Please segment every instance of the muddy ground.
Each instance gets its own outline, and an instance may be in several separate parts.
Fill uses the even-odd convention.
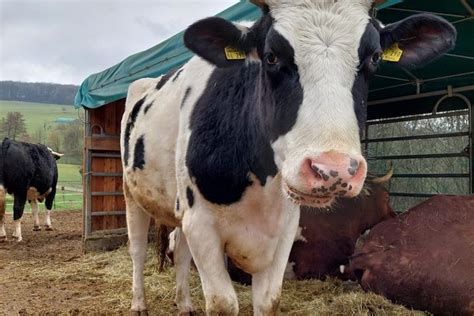
[[[66,265],[80,259],[82,255],[81,242],[82,217],[80,211],[73,212],[57,212],[52,215],[54,231],[45,231],[33,232],[33,217],[28,213],[24,215],[22,229],[23,241],[19,243],[15,241],[10,237],[13,230],[13,222],[11,214],[7,214],[7,223],[6,227],[9,241],[0,243],[0,313],[7,315],[15,315],[19,313],[35,313],[40,312],[44,313],[73,312],[79,310],[97,310],[96,306],[105,307],[100,298],[105,288],[104,284],[93,279],[73,280],[75,281],[60,280],[50,277],[50,272],[60,267],[57,265]]]
[[[0,243],[0,315],[128,315],[131,296],[131,262],[126,247],[110,252],[82,255],[81,242],[82,217],[80,211],[52,213],[54,231],[34,232],[31,213],[25,213],[23,220],[23,242],[17,243],[10,238],[6,243]],[[391,303],[382,297],[362,292],[358,285],[345,283],[338,280],[323,281],[285,281],[279,314],[286,315],[423,315],[423,313],[412,311]],[[177,313],[174,304],[175,278],[174,269],[170,268],[164,273],[158,273],[155,248],[150,246],[145,273],[145,278],[149,315],[172,315]],[[191,294],[198,315],[202,315],[205,308],[198,275],[194,271],[191,280]],[[240,304],[241,315],[252,315],[250,288],[235,284]],[[12,215],[7,213],[7,232],[10,237],[13,230]]]

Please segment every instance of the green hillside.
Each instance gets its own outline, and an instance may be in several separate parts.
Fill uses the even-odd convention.
[[[26,127],[29,134],[33,134],[40,128],[47,131],[51,130],[58,124],[53,122],[59,118],[68,118],[77,119],[79,116],[82,120],[84,116],[83,110],[78,111],[72,106],[47,104],[22,102],[16,101],[8,101],[0,100],[0,118],[6,116],[6,112],[19,112],[23,114],[25,118]]]

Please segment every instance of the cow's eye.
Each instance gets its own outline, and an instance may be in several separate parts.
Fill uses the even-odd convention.
[[[371,60],[371,62],[375,65],[379,63],[382,58],[382,53],[378,51],[377,51],[372,55]]]
[[[266,58],[266,62],[270,65],[275,65],[279,63],[279,61],[278,57],[276,57],[274,53],[269,52],[268,54],[267,52]]]

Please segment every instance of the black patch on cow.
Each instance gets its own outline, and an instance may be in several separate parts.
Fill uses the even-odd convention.
[[[188,203],[189,208],[192,208],[194,204],[194,194],[190,187],[187,187],[186,191],[186,195]]]
[[[188,99],[192,89],[190,88],[192,87],[188,87],[186,90],[182,100],[180,108],[183,108],[187,100]]]
[[[255,175],[261,186],[265,185],[267,177],[274,177],[278,172],[271,143],[291,130],[296,121],[298,112],[303,99],[303,89],[299,81],[298,69],[294,62],[294,52],[288,41],[275,31],[270,31],[265,42],[259,43],[265,47],[257,47],[259,51],[273,50],[278,56],[281,62],[277,67],[271,67],[264,63],[246,63],[239,67],[216,69],[208,80],[207,87],[194,107],[190,120],[191,133],[186,158],[186,164],[190,173],[202,195],[210,202],[222,205],[228,205],[239,201],[247,187],[252,184],[250,174]]]
[[[40,195],[45,195],[51,188],[51,192],[47,195],[45,205],[48,210],[52,209],[53,202],[55,197],[58,175],[56,160],[46,146],[38,144],[32,144],[11,140],[6,138],[2,141],[0,152],[0,185],[3,185],[8,193],[14,195],[14,203],[13,208],[14,216],[14,220],[20,219],[23,214],[25,204],[27,200],[27,192],[30,186],[36,188]]]
[[[154,103],[153,102],[151,103],[146,106],[145,106],[144,110],[144,114],[148,114],[147,113],[153,105]]]
[[[177,69],[172,69],[174,70],[171,70],[166,74],[163,76],[162,77],[156,86],[156,89],[159,90],[168,82],[171,78],[176,73]]]
[[[178,79],[182,72],[183,72],[184,68],[179,69],[176,74],[172,80],[172,82],[174,82]]]
[[[135,145],[134,156],[133,167],[134,171],[138,169],[143,170],[145,165],[145,152],[144,135],[143,135],[138,138],[138,139]]]
[[[358,70],[352,89],[355,113],[358,121],[360,136],[362,138],[367,118],[367,104],[369,88],[369,81],[370,79],[377,69],[379,63],[373,63],[372,56],[377,52],[381,53],[380,40],[379,32],[374,25],[375,22],[369,22],[363,35],[360,41],[358,50],[359,64]]]
[[[179,196],[176,200],[176,211],[178,211],[179,213],[180,209],[180,205]]]
[[[136,120],[141,109],[142,108],[145,101],[146,97],[144,97],[136,103],[131,112],[128,119],[125,130],[124,135],[124,148],[123,157],[124,165],[128,167],[129,161],[129,144],[131,133],[135,125]]]

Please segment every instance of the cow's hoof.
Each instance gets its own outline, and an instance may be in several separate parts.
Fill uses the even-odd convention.
[[[41,231],[41,226],[36,226],[36,224],[33,228],[33,231]]]
[[[7,241],[7,237],[5,236],[0,236],[0,244],[2,242],[6,242]]]
[[[53,230],[52,226],[50,226],[46,225],[45,228],[46,231],[53,231]]]
[[[148,314],[147,310],[143,310],[145,311],[131,311],[130,315],[133,316],[148,316]]]
[[[13,236],[12,235],[13,240],[17,242],[21,242],[22,241],[22,237],[20,236],[21,237]]]

